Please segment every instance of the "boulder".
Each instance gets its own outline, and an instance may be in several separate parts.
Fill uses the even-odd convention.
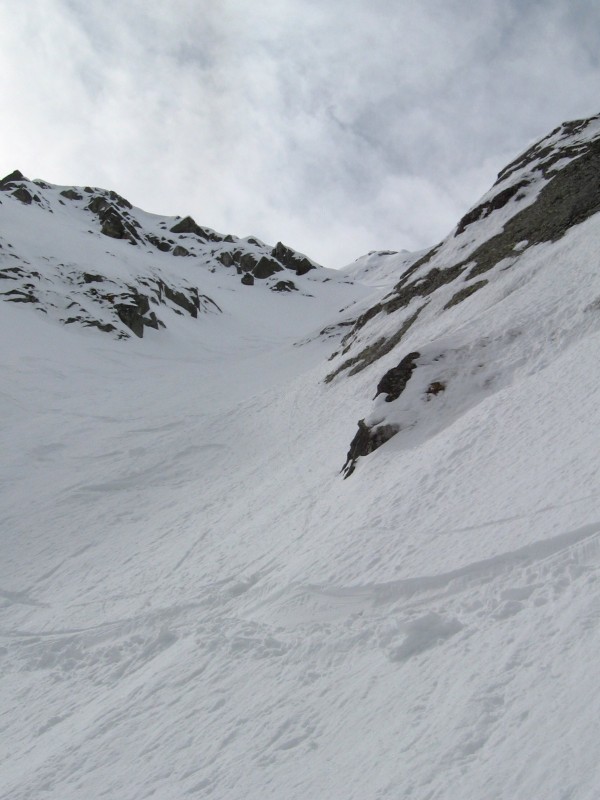
[[[174,233],[187,233],[194,234],[203,239],[207,239],[209,238],[206,231],[198,225],[192,217],[187,216],[169,230]]]
[[[416,366],[416,361],[421,353],[417,352],[411,352],[401,360],[397,366],[389,370],[384,375],[378,383],[375,398],[380,394],[386,393],[386,402],[391,402],[397,399],[404,390]]]
[[[283,267],[276,261],[263,256],[252,270],[254,277],[261,280],[270,277],[277,272],[282,271]]]
[[[32,203],[33,198],[31,194],[24,186],[19,186],[12,194],[23,203],[28,205]]]
[[[284,292],[299,291],[292,280],[282,280],[277,282],[277,283],[270,287],[272,291]]]
[[[309,259],[286,246],[282,242],[278,242],[271,252],[271,255],[285,267],[294,270],[298,276],[304,275],[309,271],[316,268],[314,264]]]
[[[345,464],[342,468],[345,478],[349,477],[355,470],[356,462],[359,457],[368,455],[378,448],[394,436],[399,430],[399,426],[389,425],[381,425],[370,428],[363,419],[358,421],[358,429],[350,445]]]

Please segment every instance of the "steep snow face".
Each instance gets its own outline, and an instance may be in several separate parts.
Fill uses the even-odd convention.
[[[596,330],[596,315],[589,312],[596,285],[595,252],[597,237],[595,216],[600,208],[600,117],[562,125],[503,170],[493,188],[466,214],[447,239],[433,249],[412,259],[403,257],[403,275],[392,292],[362,314],[344,338],[328,379],[357,372],[379,360],[379,378],[373,383],[374,404],[366,409],[348,455],[348,473],[353,471],[357,457],[368,454],[401,430],[406,441],[427,437],[463,413],[466,408],[514,381],[518,370],[531,371],[533,356],[543,348],[545,361],[559,355],[581,334]],[[377,388],[392,383],[400,362],[413,353],[415,369],[398,394]],[[584,260],[576,280],[571,272],[574,251]],[[379,274],[400,257],[380,255]]]
[[[227,267],[204,268],[199,258],[171,256],[96,233],[68,242],[63,220],[51,249],[52,226],[66,206],[47,214],[46,245],[22,232],[35,206],[11,196],[0,200],[21,222],[1,233],[43,275],[46,257],[69,252],[74,270],[93,267],[107,279],[144,275],[143,260],[175,291],[184,285],[211,299],[222,312],[190,314],[152,303],[167,327],[121,341],[94,328],[61,324],[59,313],[40,313],[36,303],[0,303],[2,350],[0,501],[0,798],[159,798],[395,800],[400,797],[589,800],[600,793],[596,738],[600,701],[596,690],[600,632],[599,397],[600,289],[597,265],[600,215],[592,214],[557,238],[522,247],[513,267],[488,269],[486,286],[444,309],[459,289],[447,283],[386,314],[395,262],[408,287],[428,254],[372,254],[337,276],[316,269],[294,277],[299,292],[270,292],[267,278],[248,287]],[[403,428],[343,480],[339,470],[356,422],[368,410]],[[411,353],[414,368],[396,400],[385,402],[403,383],[392,375],[369,406],[382,377]],[[424,297],[429,300],[393,351],[376,352],[415,312]],[[492,224],[494,211],[453,239]],[[338,368],[370,346],[375,354]],[[88,239],[116,255],[86,250]]]

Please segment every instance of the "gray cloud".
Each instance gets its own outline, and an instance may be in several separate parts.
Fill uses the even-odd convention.
[[[532,139],[543,134],[563,120],[598,112],[600,10],[586,0],[483,0],[476,4],[460,0],[265,0],[261,4],[248,0],[126,0],[82,3],[77,0],[32,0],[0,7],[3,43],[0,55],[4,117],[2,152],[6,173],[16,167],[54,182],[87,183],[115,188],[139,206],[158,213],[191,213],[202,223],[226,232],[257,235],[269,242],[280,238],[330,266],[341,266],[370,248],[421,248],[437,241],[492,182],[497,171]]]

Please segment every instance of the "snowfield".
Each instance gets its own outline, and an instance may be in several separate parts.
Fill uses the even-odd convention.
[[[406,253],[368,256],[340,273],[316,270],[297,280],[301,292],[282,294],[240,284],[239,275],[204,269],[192,259],[155,253],[151,267],[172,280],[197,285],[223,312],[167,316],[165,328],[125,340],[57,320],[30,304],[0,303],[2,385],[0,389],[0,797],[10,800],[144,799],[279,800],[596,800],[600,795],[598,660],[600,656],[600,269],[600,215],[594,214],[555,242],[539,243],[486,275],[490,285],[441,313],[454,288],[443,286],[397,348],[356,374],[325,382],[343,328],[319,335],[327,327],[352,320],[384,295],[414,259]],[[79,209],[56,220],[3,194],[0,209],[3,236],[22,252],[42,271],[44,254],[115,277],[121,258],[132,275],[142,274],[149,255],[123,241],[71,234]],[[399,434],[364,459],[346,481],[340,473],[357,420],[388,421],[400,426]],[[380,376],[412,350],[420,351],[419,365],[398,401],[371,400]],[[44,220],[42,247],[31,230],[31,211]],[[433,379],[448,385],[438,396],[425,392]],[[497,221],[482,220],[480,238],[498,229]],[[377,336],[393,321],[378,321]]]

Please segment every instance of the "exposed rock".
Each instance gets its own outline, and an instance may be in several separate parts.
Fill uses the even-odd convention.
[[[389,352],[400,343],[404,336],[416,321],[426,304],[424,303],[415,313],[405,320],[394,334],[388,337],[381,337],[365,347],[356,355],[351,357],[326,376],[325,381],[327,384],[341,372],[347,369],[350,376],[357,374],[369,365]],[[341,353],[346,353],[351,345],[345,343],[354,335],[358,325],[358,320],[350,331],[342,340],[342,344],[346,345]]]
[[[420,357],[420,352],[411,352],[401,360],[399,364],[386,372],[379,382],[377,386],[375,397],[382,393],[386,394],[385,402],[391,402],[397,399],[404,390],[416,366],[416,359]]]
[[[106,279],[101,275],[84,272],[82,274],[83,280],[85,283],[102,282]]]
[[[225,251],[219,254],[218,259],[224,266],[229,267],[233,266],[234,260],[232,253],[228,251]]]
[[[256,264],[258,260],[254,254],[250,253],[241,254],[241,251],[235,251],[233,254],[234,260],[239,264],[240,268],[244,271],[251,271]]]
[[[105,333],[109,333],[113,332],[117,330],[113,324],[107,323],[102,323],[96,320],[85,320],[82,324],[86,327],[94,327]]]
[[[209,238],[206,230],[200,227],[191,216],[187,216],[181,220],[181,221],[170,228],[170,231],[174,233],[185,233],[194,234],[205,240]]]
[[[160,239],[156,236],[152,234],[146,236],[147,241],[148,241],[155,247],[159,250],[163,252],[169,252],[171,249],[171,244],[164,239]]]
[[[91,200],[87,206],[89,210],[96,214],[99,214],[110,207],[110,203],[103,196],[97,195]],[[85,191],[88,191],[87,187]]]
[[[20,200],[23,203],[28,205],[32,203],[33,197],[29,191],[25,187],[21,186],[12,192],[13,196]]]
[[[136,244],[139,237],[133,224],[130,222],[104,197],[98,195],[90,201],[87,207],[92,213],[97,214],[101,223],[101,233],[111,238],[129,240],[131,244]]]
[[[377,449],[394,436],[399,430],[399,426],[389,425],[381,425],[370,428],[363,419],[358,421],[358,429],[350,445],[345,464],[341,469],[344,474],[344,478],[348,478],[354,471],[358,458],[368,455]]]
[[[84,197],[73,189],[67,189],[60,192],[60,195],[68,199],[75,200],[82,200]]]
[[[172,254],[177,257],[184,256],[189,256],[191,252],[184,247],[180,245],[177,245],[173,250]]]
[[[20,268],[16,267],[3,268],[5,269],[0,270],[0,279],[4,279],[17,280],[21,276],[25,274],[24,270]]]
[[[244,273],[241,279],[242,284],[251,286],[254,285],[254,276],[249,272],[245,272],[247,273]]]
[[[362,418],[358,423],[358,429],[350,445],[345,464],[342,469],[345,478],[349,477],[354,470],[358,458],[369,454],[393,437],[400,429],[398,425],[388,424],[380,424],[369,427]],[[382,393],[387,395],[385,399],[387,403],[396,400],[405,389],[416,367],[416,361],[421,354],[417,352],[411,352],[403,358],[397,366],[389,370],[381,379],[378,385],[375,397]],[[442,383],[437,382],[429,387],[431,394],[436,394],[445,387]]]
[[[430,397],[432,396],[436,396],[445,390],[446,384],[440,381],[433,381],[428,387],[426,391],[426,395]]]
[[[107,193],[111,200],[119,206],[126,209],[131,210],[133,207],[131,203],[116,192],[112,190]]]
[[[102,220],[101,233],[106,236],[117,239],[121,239],[130,238],[126,230],[123,219],[121,217],[115,210],[111,209],[106,212],[104,212]]]
[[[523,180],[512,186],[507,187],[492,198],[474,208],[465,215],[459,222],[454,235],[457,236],[465,231],[466,227],[474,222],[485,218],[494,211],[503,207],[516,195],[529,184],[529,180]]]
[[[114,308],[120,320],[138,337],[142,339],[144,326],[158,329],[158,321],[154,312],[148,313],[150,310],[150,302],[147,296],[140,293],[135,289],[130,286],[131,292],[128,302],[115,304]]]
[[[19,170],[15,170],[0,180],[0,190],[4,190],[10,188],[10,184],[22,181],[26,181],[28,180]]]
[[[444,306],[444,310],[448,309],[466,299],[488,283],[488,279],[483,279],[465,287],[457,292]]]
[[[295,271],[298,276],[304,275],[309,271],[316,268],[314,264],[307,258],[298,254],[293,250],[282,243],[278,242],[270,254],[284,266]]]
[[[200,307],[200,301],[197,289],[191,289],[192,294],[192,298],[187,297],[184,293],[173,289],[163,282],[161,280],[160,286],[165,296],[172,302],[187,311],[193,318],[197,318]]]
[[[29,290],[24,290],[15,289],[0,293],[8,302],[23,303],[39,303],[39,299]]]
[[[284,292],[299,291],[292,280],[282,280],[277,282],[277,283],[270,287],[272,291]]]
[[[261,280],[270,277],[277,272],[282,271],[283,267],[275,261],[266,257],[262,257],[260,260],[252,270],[254,277]]]

